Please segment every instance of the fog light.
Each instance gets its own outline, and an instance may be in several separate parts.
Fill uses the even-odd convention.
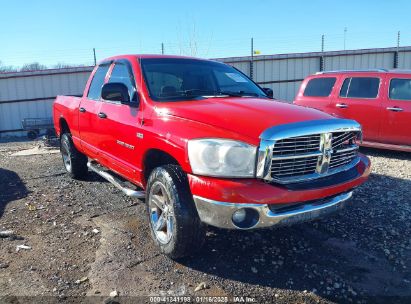
[[[234,223],[240,223],[244,221],[246,217],[246,210],[244,209],[240,209],[236,211],[235,211],[232,216],[232,219]]]
[[[251,228],[257,224],[259,220],[259,214],[255,209],[249,208],[242,208],[235,211],[232,216],[232,221],[234,225],[238,228],[243,229],[247,229]]]

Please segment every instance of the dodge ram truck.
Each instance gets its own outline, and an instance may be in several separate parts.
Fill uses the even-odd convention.
[[[353,189],[363,183],[370,173],[370,160],[357,150],[362,135],[361,126],[353,120],[339,119],[320,111],[273,100],[272,90],[260,87],[239,70],[220,62],[186,57],[153,55],[124,55],[105,59],[94,68],[87,83],[82,97],[57,96],[53,106],[53,115],[56,132],[60,139],[62,157],[65,168],[73,178],[84,179],[91,169],[128,195],[145,201],[152,237],[161,252],[172,258],[178,258],[191,254],[203,245],[207,225],[230,229],[251,229],[294,224],[319,218],[331,214],[351,202]]]

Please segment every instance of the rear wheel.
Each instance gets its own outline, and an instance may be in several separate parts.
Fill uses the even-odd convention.
[[[146,197],[146,201],[152,237],[162,253],[163,253],[174,259],[180,258],[191,254],[203,245],[205,237],[205,226],[200,220],[197,213],[188,184],[187,176],[178,165],[167,165],[165,166],[156,168],[150,175],[147,186]]]
[[[62,155],[63,161],[64,166],[66,170],[70,175],[72,177],[76,179],[81,179],[85,177],[88,173],[87,162],[87,157],[83,154],[77,150],[72,141],[71,134],[65,132],[61,137],[60,150]]]
[[[55,130],[53,129],[47,129],[46,134],[47,137],[52,138],[50,137],[55,137],[56,133],[55,135]]]
[[[39,134],[40,133],[36,130],[31,130],[27,132],[27,137],[32,140],[38,139],[37,138]]]

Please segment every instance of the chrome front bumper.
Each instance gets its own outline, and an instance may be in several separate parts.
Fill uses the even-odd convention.
[[[248,208],[253,209],[258,212],[259,217],[257,222],[252,226],[245,229],[262,228],[265,227],[290,225],[317,219],[334,212],[342,208],[350,202],[352,196],[352,192],[347,192],[330,198],[316,201],[312,201],[306,204],[297,204],[295,208],[287,211],[279,212],[272,211],[267,204],[228,203],[212,200],[197,196],[193,196],[199,216],[202,222],[216,227],[230,229],[244,229],[239,227],[234,224],[232,218],[234,212],[242,208]]]

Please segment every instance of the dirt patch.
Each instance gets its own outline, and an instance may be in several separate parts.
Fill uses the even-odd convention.
[[[29,156],[36,155],[49,154],[53,154],[60,153],[59,149],[58,148],[54,148],[42,146],[41,145],[36,147],[19,151],[12,153],[11,156]]]
[[[148,295],[225,296],[246,296],[258,298],[258,302],[294,303],[298,302],[311,303],[350,302],[361,303],[409,303],[411,299],[411,203],[411,154],[369,150],[362,150],[372,158],[373,172],[368,183],[356,189],[353,204],[335,216],[319,221],[286,228],[245,232],[208,228],[207,243],[198,255],[175,262],[158,253],[150,236],[143,202],[131,200],[92,172],[85,181],[73,181],[64,171],[60,155],[52,154],[13,156],[16,151],[34,148],[30,143],[2,143],[0,147],[0,230],[14,230],[15,237],[0,237],[0,297],[4,297],[45,296],[68,302],[80,302],[86,296],[102,302],[115,290],[125,299],[137,301]],[[208,287],[199,291],[193,291],[202,282]],[[17,245],[25,245],[31,248],[16,251]]]

